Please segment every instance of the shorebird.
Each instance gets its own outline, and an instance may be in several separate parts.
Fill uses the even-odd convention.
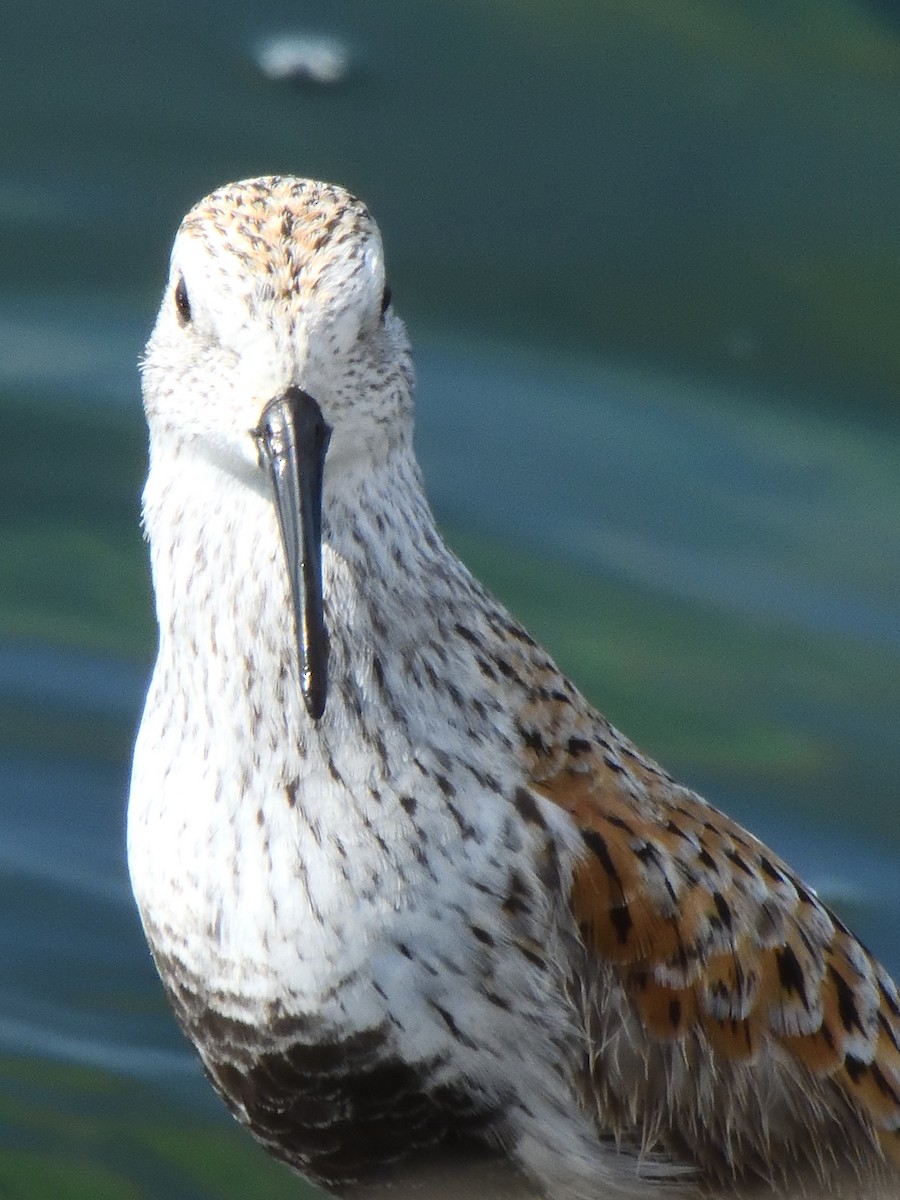
[[[159,627],[159,650],[135,751],[127,836],[131,878],[152,953],[175,1013],[225,1102],[273,1154],[312,1180],[345,1192],[358,1180],[396,1179],[428,1150],[465,1165],[478,1145],[514,1170],[527,1193],[555,1198],[640,1197],[757,1182],[773,1190],[807,1180],[837,1196],[848,1179],[897,1183],[900,1160],[900,1001],[890,976],[778,855],[661,769],[593,708],[544,651],[444,545],[429,508],[412,446],[414,374],[406,332],[390,301],[379,232],[364,203],[337,186],[270,176],[222,187],[187,213],[175,240],[168,284],[142,367],[151,456],[144,500]]]

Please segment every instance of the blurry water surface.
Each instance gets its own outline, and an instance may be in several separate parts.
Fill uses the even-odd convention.
[[[528,2],[258,5],[185,5],[36,4],[9,17],[0,130],[0,868],[0,1194],[13,1197],[216,1198],[301,1196],[304,1186],[268,1161],[220,1110],[168,1014],[138,926],[124,868],[124,819],[131,745],[153,654],[152,603],[138,517],[145,448],[136,363],[158,302],[170,238],[181,212],[211,186],[274,169],[336,179],[367,197],[383,227],[397,310],[408,317],[419,366],[419,448],[433,502],[451,543],[544,641],[592,698],[643,746],[787,856],[895,973],[900,972],[900,742],[900,444],[895,413],[900,319],[900,45],[877,5],[716,2],[537,5]],[[254,67],[257,39],[301,28],[343,38],[353,69],[341,87],[279,87]]]

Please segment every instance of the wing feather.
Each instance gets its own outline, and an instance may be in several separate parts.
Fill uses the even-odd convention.
[[[571,908],[589,958],[598,972],[611,972],[647,1043],[639,1066],[647,1080],[629,1098],[612,1096],[614,1071],[595,1053],[593,1074],[604,1103],[655,1129],[667,1123],[686,1142],[719,1139],[723,1156],[734,1169],[764,1155],[774,1133],[767,1118],[759,1118],[752,1092],[771,1094],[790,1116],[784,1140],[851,1123],[860,1159],[877,1146],[900,1166],[900,1006],[892,979],[837,918],[779,857],[728,817],[676,783],[628,745],[587,754],[579,738],[577,758],[554,763],[555,774],[544,771],[534,789],[568,812],[580,831],[585,849],[572,877]],[[687,1111],[709,1114],[708,1129],[688,1128]],[[693,1071],[682,1078],[679,1064],[689,1061]],[[816,1151],[820,1157],[835,1153],[827,1146]],[[693,1088],[690,1103],[681,1094]]]

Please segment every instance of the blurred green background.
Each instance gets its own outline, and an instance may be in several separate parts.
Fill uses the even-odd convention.
[[[884,0],[487,0],[238,4],[39,1],[5,13],[0,76],[0,940],[0,1196],[165,1200],[303,1196],[305,1186],[266,1158],[217,1106],[166,1010],[130,900],[123,858],[129,754],[156,637],[138,506],[146,453],[136,363],[159,301],[172,234],[184,210],[217,184],[258,173],[297,173],[338,181],[366,198],[383,229],[396,308],[407,318],[419,362],[419,448],[430,492],[449,541],[541,638],[593,699],[647,749],[789,857],[896,973],[900,968],[900,833],[895,782],[900,772],[900,443],[896,410],[900,370],[900,6]],[[274,80],[259,67],[265,40],[299,33],[332,36],[349,56],[346,77],[332,85]]]

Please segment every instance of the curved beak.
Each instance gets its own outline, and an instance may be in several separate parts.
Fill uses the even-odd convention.
[[[315,399],[299,388],[291,387],[265,405],[259,425],[252,431],[258,447],[261,461],[267,466],[273,485],[275,504],[285,555],[292,596],[302,689],[306,708],[312,718],[318,721],[325,709],[327,685],[328,636],[324,620],[321,557],[321,512],[324,464],[331,432]]]

